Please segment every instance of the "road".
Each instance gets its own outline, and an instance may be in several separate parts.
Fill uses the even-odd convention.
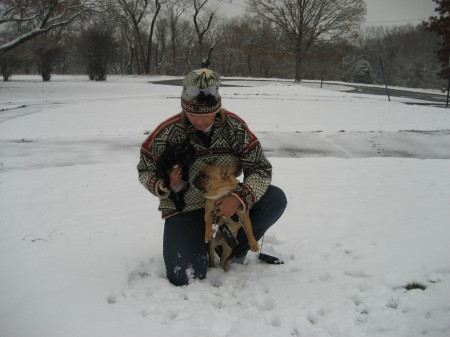
[[[445,107],[446,101],[446,96],[433,93],[429,93],[423,92],[413,91],[397,89],[393,89],[388,87],[388,92],[391,97],[397,97],[418,100],[427,101],[418,103],[416,102],[404,102],[410,104],[415,104],[435,106],[440,106]],[[353,90],[349,90],[345,92],[366,94],[387,96],[385,87],[357,86],[359,85],[339,84],[349,87],[353,88]]]
[[[412,104],[445,107],[446,101],[446,96],[437,94],[417,91],[412,91],[404,89],[394,89],[388,87],[389,95],[392,97],[407,98],[405,102],[407,104]],[[368,86],[355,84],[349,84],[329,82],[323,82],[326,88],[339,91],[364,94],[386,96],[386,91],[385,87]],[[267,81],[274,82],[274,80],[264,80],[258,79],[256,80],[235,78],[228,78],[223,80],[222,87],[238,87],[241,86],[235,83],[242,81],[266,82]],[[169,80],[157,81],[151,82],[156,84],[182,86],[182,79],[171,79]],[[317,88],[320,87],[320,83],[316,81],[310,81],[306,80],[302,82],[302,84],[308,86]],[[292,81],[286,80],[280,80],[281,83],[292,83]],[[410,102],[411,99],[422,101],[420,102]],[[347,89],[338,89],[344,87]]]

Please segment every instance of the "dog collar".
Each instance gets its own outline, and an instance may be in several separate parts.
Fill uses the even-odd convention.
[[[231,195],[231,192],[224,195],[216,196],[206,196],[205,194],[205,198],[211,200],[217,200],[228,196]]]

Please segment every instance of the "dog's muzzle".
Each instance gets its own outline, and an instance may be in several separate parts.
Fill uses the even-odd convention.
[[[203,180],[201,174],[194,179],[193,183],[195,188],[202,192],[202,193],[206,193],[204,186]]]

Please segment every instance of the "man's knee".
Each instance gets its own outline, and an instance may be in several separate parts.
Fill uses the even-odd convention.
[[[268,189],[271,201],[280,208],[285,209],[287,205],[287,199],[285,194],[283,190],[276,186],[270,185]]]
[[[278,209],[282,211],[286,208],[287,204],[287,199],[285,194],[283,190],[276,186],[270,185],[269,186],[262,198],[255,204],[254,209]]]
[[[169,281],[176,286],[182,286],[187,285],[194,279],[203,279],[206,277],[207,269],[207,265],[206,250],[204,256],[195,257],[191,263],[186,264],[186,261],[179,261],[179,263],[172,263],[166,259],[166,265],[167,277]]]

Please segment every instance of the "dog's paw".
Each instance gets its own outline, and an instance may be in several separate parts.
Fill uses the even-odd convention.
[[[250,243],[250,247],[252,251],[257,252],[260,250],[259,244],[255,241],[255,242]]]
[[[211,230],[210,230],[206,232],[205,235],[205,241],[206,243],[210,241],[212,239],[213,235]]]

